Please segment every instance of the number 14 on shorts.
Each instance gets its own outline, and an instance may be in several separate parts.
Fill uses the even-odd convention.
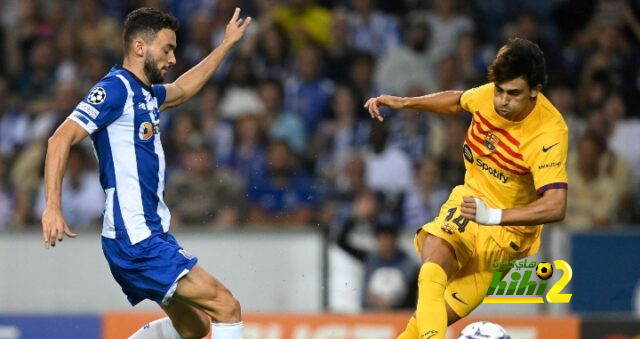
[[[445,221],[452,221],[458,228],[458,232],[461,232],[460,233],[464,232],[467,225],[469,221],[470,220],[461,216],[463,215],[459,215],[455,218],[453,218],[454,215],[458,208],[454,207],[448,210],[445,219]]]

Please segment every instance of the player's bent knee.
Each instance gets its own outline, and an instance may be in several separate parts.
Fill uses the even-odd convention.
[[[239,301],[233,297],[233,296],[229,291],[225,289],[218,292],[216,296],[216,305],[218,306],[216,312],[219,315],[217,321],[225,323],[230,322],[237,322],[241,320],[241,309]]]
[[[239,301],[229,294],[228,298],[225,300],[222,312],[225,318],[229,319],[229,322],[236,322],[240,321],[241,317],[241,309]]]

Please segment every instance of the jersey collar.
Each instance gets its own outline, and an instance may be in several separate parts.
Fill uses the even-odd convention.
[[[152,90],[151,86],[150,86],[146,84],[133,73],[130,71],[124,68],[120,65],[119,64],[114,66],[115,69],[123,70],[129,74],[132,78],[136,80],[140,86],[147,90],[149,93],[153,93]]]

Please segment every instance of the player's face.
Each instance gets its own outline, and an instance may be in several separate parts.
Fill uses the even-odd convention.
[[[514,79],[500,83],[501,84],[495,83],[494,94],[494,103],[495,111],[502,116],[510,120],[519,117],[524,113],[529,111],[535,104],[535,100],[539,92],[541,84],[531,89],[524,78],[519,77]]]
[[[174,51],[176,47],[176,36],[174,31],[169,29],[161,29],[156,35],[153,41],[149,44],[145,54],[144,67],[145,74],[151,83],[160,83],[164,82],[164,77],[168,71],[176,62]]]

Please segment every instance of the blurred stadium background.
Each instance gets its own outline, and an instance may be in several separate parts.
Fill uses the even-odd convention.
[[[0,338],[122,338],[157,315],[158,307],[148,302],[132,310],[110,274],[98,242],[104,200],[90,144],[85,142],[73,150],[63,190],[63,209],[70,227],[81,235],[47,252],[42,245],[39,218],[43,206],[42,171],[47,138],[93,84],[122,59],[120,30],[127,12],[143,5],[169,10],[182,21],[178,36],[178,62],[167,81],[194,65],[218,44],[235,6],[256,19],[244,39],[198,96],[183,106],[163,113],[161,130],[169,169],[166,198],[173,215],[172,229],[181,243],[234,292],[244,307],[247,339],[312,338],[392,338],[405,324],[415,303],[415,277],[418,261],[411,244],[413,231],[435,215],[452,186],[463,182],[464,166],[460,150],[468,118],[445,118],[414,111],[387,112],[385,124],[373,122],[361,106],[366,98],[383,93],[411,95],[448,89],[466,89],[485,82],[487,65],[503,41],[516,35],[537,42],[545,53],[550,81],[543,91],[564,115],[570,130],[569,199],[566,221],[545,227],[543,248],[534,261],[566,260],[573,269],[573,277],[562,293],[572,293],[571,303],[483,305],[449,332],[454,333],[471,320],[491,320],[503,325],[516,338],[637,338],[640,334],[640,266],[637,262],[640,237],[640,1],[634,0],[393,0],[190,0],[144,1],[0,0],[0,325]],[[556,272],[549,286],[562,275]]]

